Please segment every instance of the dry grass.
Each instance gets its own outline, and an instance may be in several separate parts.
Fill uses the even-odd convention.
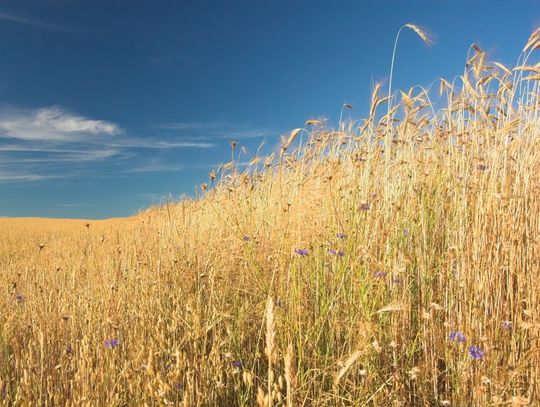
[[[200,198],[150,210],[128,219],[98,222],[0,219],[0,267],[1,307],[0,400],[6,405],[136,406],[141,405],[283,405],[452,406],[538,405],[540,364],[540,199],[540,141],[538,67],[528,61],[539,40],[534,34],[516,70],[490,63],[475,45],[463,77],[440,83],[444,108],[435,109],[425,91],[418,88],[395,96],[392,115],[376,111],[386,100],[375,93],[369,119],[330,131],[317,120],[308,121],[305,129],[284,137],[284,147],[272,157],[253,160],[253,165],[241,173],[232,162],[210,176],[212,184]],[[383,140],[391,130],[392,153],[385,152]]]

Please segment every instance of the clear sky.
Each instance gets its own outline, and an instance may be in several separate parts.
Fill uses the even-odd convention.
[[[351,103],[355,109],[347,113],[356,119],[365,116],[373,83],[388,79],[393,42],[399,26],[412,21],[435,35],[436,45],[429,50],[412,32],[403,32],[398,49],[394,88],[407,88],[415,84],[428,85],[438,77],[452,77],[462,72],[469,44],[477,42],[492,58],[512,66],[533,29],[540,21],[540,1],[402,1],[232,0],[155,1],[122,0],[0,0],[0,216],[40,216],[97,218],[128,215],[170,196],[176,200],[181,194],[194,195],[195,186],[207,181],[210,169],[230,159],[230,140],[235,139],[253,155],[262,140],[270,150],[278,141],[280,135],[314,117],[327,117],[330,123],[336,123],[343,103]]]

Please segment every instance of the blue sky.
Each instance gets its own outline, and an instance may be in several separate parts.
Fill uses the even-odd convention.
[[[428,29],[437,38],[434,48],[427,48],[412,32],[404,32],[399,43],[393,88],[407,88],[415,84],[428,85],[438,77],[452,77],[462,72],[469,44],[476,42],[494,59],[512,66],[530,34],[540,21],[540,1],[406,1],[228,0],[164,1],[0,0],[0,216],[40,216],[98,218],[128,215],[170,196],[177,200],[182,194],[193,195],[197,185],[207,181],[211,168],[230,159],[229,141],[235,139],[253,155],[263,140],[268,149],[276,145],[280,135],[314,117],[324,117],[335,124],[344,102],[355,108],[347,114],[356,119],[365,115],[374,82],[387,80],[394,37],[400,26],[410,21]]]

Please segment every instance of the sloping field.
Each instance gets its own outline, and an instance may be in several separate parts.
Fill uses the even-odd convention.
[[[298,405],[437,406],[538,405],[540,362],[540,232],[540,130],[537,67],[524,63],[513,71],[501,65],[488,64],[482,51],[473,47],[466,74],[454,82],[440,81],[444,109],[434,111],[427,92],[417,88],[400,96],[387,113],[378,116],[376,108],[387,103],[375,88],[370,118],[329,131],[316,119],[284,138],[281,150],[269,157],[255,158],[243,173],[231,162],[212,174],[210,184],[200,198],[151,209],[131,218],[102,221],[0,219],[0,347],[0,389],[4,405],[136,406],[141,405]],[[540,32],[536,32],[524,53],[540,46]]]

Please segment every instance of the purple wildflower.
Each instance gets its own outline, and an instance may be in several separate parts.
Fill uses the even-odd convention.
[[[409,231],[408,229],[404,229],[403,232],[403,233],[405,237],[409,237]]]
[[[370,208],[370,204],[367,202],[366,201],[362,201],[359,206],[359,209],[363,211],[368,211]]]
[[[488,167],[484,164],[479,164],[477,167],[477,169],[481,171],[485,171],[487,168]]]
[[[241,369],[243,368],[243,364],[241,360],[234,360],[236,361],[232,361],[232,364],[235,369]]]
[[[403,281],[404,282],[402,278],[398,277],[393,277],[392,280],[393,283],[397,285],[403,285]]]
[[[253,239],[249,236],[245,235],[244,237],[243,235],[243,240],[246,241],[250,241]]]
[[[285,306],[286,305],[284,300],[278,298],[278,299],[275,300],[275,306],[278,308],[284,308]]]
[[[504,330],[511,331],[513,327],[512,321],[507,320],[503,320],[501,323],[501,325]]]
[[[466,341],[466,338],[464,334],[458,331],[454,331],[456,332],[451,332],[449,335],[449,339],[454,342],[458,342],[461,343]]]
[[[383,271],[378,271],[373,273],[373,276],[377,278],[384,278],[386,277],[388,273]]]
[[[67,344],[65,348],[65,350],[66,354],[71,355],[73,353],[73,349],[71,344]]]
[[[336,237],[341,240],[345,240],[346,238],[346,234],[344,233],[340,233],[342,232],[338,233],[337,232]]]
[[[345,252],[342,250],[337,250],[337,251],[334,249],[330,249],[328,250],[331,255],[336,256],[336,255],[340,257],[341,257],[345,256]]]
[[[25,302],[25,296],[19,293],[17,293],[15,297],[15,301],[19,304],[21,304]]]
[[[104,346],[107,348],[114,348],[118,346],[120,342],[118,338],[111,338],[113,339],[108,339],[104,341]]]
[[[483,358],[486,352],[479,347],[477,346],[470,346],[469,349],[469,353],[472,359],[477,360]]]
[[[298,249],[295,249],[295,253],[300,256],[303,257],[308,256],[309,252],[307,249],[300,248],[296,248]]]

